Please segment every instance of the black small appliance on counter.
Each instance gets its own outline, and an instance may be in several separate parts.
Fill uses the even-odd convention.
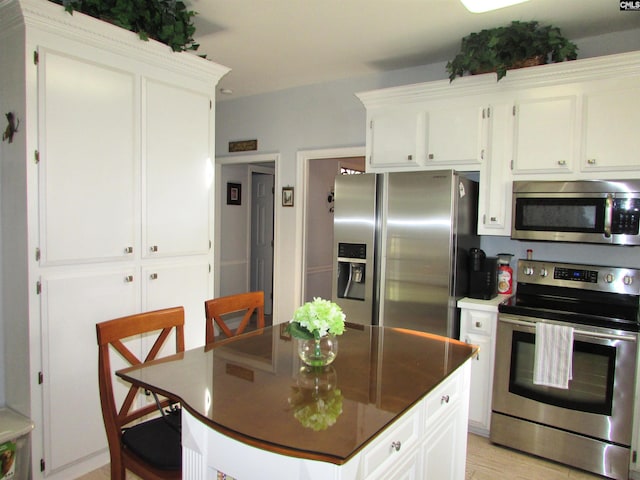
[[[497,296],[498,257],[487,257],[484,251],[478,248],[471,248],[469,252],[469,290],[468,297],[476,299],[488,300]]]

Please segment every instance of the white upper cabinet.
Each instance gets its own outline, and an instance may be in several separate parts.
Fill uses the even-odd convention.
[[[383,129],[367,136],[368,171],[421,170],[450,168],[462,171],[479,171],[478,234],[510,236],[511,227],[511,193],[513,180],[556,180],[640,178],[640,141],[636,131],[640,121],[640,51],[613,55],[512,70],[497,83],[494,75],[464,76],[451,82],[444,80],[364,92],[356,94],[367,110],[367,119],[374,128],[381,112],[395,112],[396,116],[387,115]],[[395,149],[397,155],[376,155],[383,148]]]
[[[514,135],[514,173],[540,172],[553,173],[564,173],[571,172],[576,154],[575,143],[576,121],[576,95],[554,97],[530,98],[517,101],[514,107],[515,124]]]
[[[513,130],[512,103],[495,103],[486,108],[486,131],[487,139],[484,149],[484,161],[480,169],[479,181],[478,218],[478,234],[510,236],[510,231],[512,176],[510,166],[513,148],[513,136],[504,134]]]
[[[426,112],[392,108],[378,111],[372,114],[369,120],[368,145],[370,149],[367,153],[368,167],[400,167],[424,165],[426,155],[425,151],[426,129]]]
[[[483,114],[485,110],[482,106],[468,105],[461,105],[452,107],[435,107],[428,110],[427,165],[442,165],[444,169],[449,165],[479,165],[483,154],[484,143],[483,130]]]
[[[583,135],[583,154],[581,160],[581,169],[586,172],[619,171],[638,170],[640,166],[640,136],[637,129],[640,124],[640,77],[636,76],[631,78],[626,78],[609,81],[595,88],[591,88],[584,94],[583,119],[584,124]]]
[[[39,132],[38,151],[39,165],[41,260],[43,265],[124,259],[131,257],[135,240],[134,211],[135,213],[138,132],[134,127],[137,116],[135,106],[136,77],[132,73],[107,65],[100,65],[89,59],[45,48],[39,48]],[[84,49],[83,53],[96,55],[94,51]]]
[[[182,87],[147,79],[144,83],[145,105],[144,109],[143,172],[144,183],[143,232],[144,256],[156,257],[189,254],[206,254],[209,250],[210,207],[211,199],[210,190],[213,178],[213,169],[211,156],[213,120],[210,99],[207,93],[192,91]]]

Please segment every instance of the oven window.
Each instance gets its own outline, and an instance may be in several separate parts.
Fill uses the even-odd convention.
[[[578,341],[574,341],[573,356],[573,378],[569,382],[569,389],[561,389],[533,384],[533,376],[535,356],[535,334],[526,332],[514,331],[513,335],[509,391],[515,394],[544,403],[575,410],[610,416],[612,411],[613,389],[616,347]]]
[[[516,203],[516,229],[521,230],[571,232],[602,233],[604,229],[604,222],[605,200],[598,198],[587,199],[583,198],[517,198]]]

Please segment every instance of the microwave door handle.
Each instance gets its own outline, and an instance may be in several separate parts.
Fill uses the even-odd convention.
[[[606,238],[610,238],[612,233],[613,209],[613,198],[611,194],[608,194],[606,199],[605,206],[604,231],[604,235]]]

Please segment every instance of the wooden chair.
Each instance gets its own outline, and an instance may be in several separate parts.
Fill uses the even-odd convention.
[[[171,332],[175,329],[175,352],[184,352],[184,307],[176,307],[128,316],[96,324],[97,338],[99,349],[99,387],[103,418],[110,451],[111,480],[125,480],[125,468],[146,480],[173,479],[181,479],[181,454],[180,410],[167,412],[161,410],[173,403],[167,399],[137,408],[138,387],[132,385],[119,408],[114,397],[113,378],[111,363],[111,349],[115,350],[131,365],[138,365],[156,358]],[[146,358],[140,360],[121,340],[157,331],[158,335]],[[140,421],[141,417],[158,412],[158,407],[163,414],[146,421]]]
[[[257,328],[264,328],[265,324],[264,317],[264,292],[259,291],[221,297],[205,301],[206,329],[206,343],[211,343],[215,341],[214,326],[214,322],[226,336],[231,338],[244,332],[254,312],[257,313]],[[235,332],[230,329],[225,318],[228,319],[229,314],[237,314],[244,311],[245,312],[241,321]]]

